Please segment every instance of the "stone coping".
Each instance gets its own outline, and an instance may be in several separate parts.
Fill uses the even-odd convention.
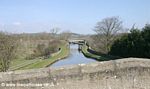
[[[125,58],[123,59],[113,60],[109,61],[97,62],[86,64],[82,64],[66,66],[58,67],[50,67],[37,69],[21,70],[16,71],[2,72],[0,74],[0,82],[6,81],[19,80],[34,78],[42,78],[50,76],[63,76],[79,74],[92,73],[100,71],[104,71],[111,70],[113,71],[117,69],[120,69],[133,67],[150,68],[150,59],[134,58]]]

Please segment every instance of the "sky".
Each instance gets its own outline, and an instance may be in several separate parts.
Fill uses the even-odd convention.
[[[131,28],[134,23],[136,27],[140,28],[144,27],[146,23],[150,23],[150,0],[0,0],[0,30],[15,33],[23,33],[23,32],[27,33],[46,32],[50,32],[50,29],[55,28],[57,28],[55,27],[62,29],[59,31],[70,31],[75,33],[86,34],[90,34],[94,33],[93,29],[98,21],[100,21],[105,18],[115,16],[119,16],[121,21],[123,21],[123,26],[126,28]]]

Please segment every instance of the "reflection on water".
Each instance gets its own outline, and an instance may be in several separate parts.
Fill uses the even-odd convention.
[[[96,60],[88,58],[85,57],[82,53],[83,52],[79,52],[78,47],[78,45],[76,44],[74,45],[70,45],[70,54],[68,58],[61,60],[51,65],[53,67],[55,67],[67,65],[81,64],[83,63],[86,64],[87,63],[96,62]]]

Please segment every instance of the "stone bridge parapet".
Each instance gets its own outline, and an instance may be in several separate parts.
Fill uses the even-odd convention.
[[[0,80],[1,86],[0,84],[0,89],[150,89],[150,60],[148,59],[128,58],[124,59],[123,59],[108,61],[99,62],[87,64],[81,64],[77,65],[67,66],[56,68],[50,68],[52,67],[38,69],[24,70],[5,72],[1,72],[0,75]]]

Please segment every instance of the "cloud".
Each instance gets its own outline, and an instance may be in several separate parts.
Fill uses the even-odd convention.
[[[21,22],[16,22],[12,23],[13,25],[17,26],[21,25]]]

